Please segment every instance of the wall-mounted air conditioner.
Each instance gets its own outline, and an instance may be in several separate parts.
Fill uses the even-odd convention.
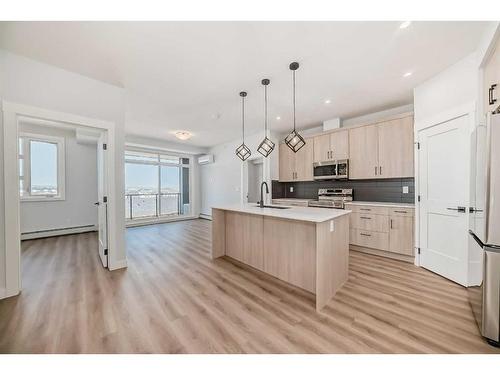
[[[213,163],[214,161],[214,155],[212,154],[206,154],[208,155],[203,155],[198,158],[198,162],[200,165],[204,165]]]

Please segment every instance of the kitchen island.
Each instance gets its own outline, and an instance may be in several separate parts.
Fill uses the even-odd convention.
[[[316,302],[316,310],[321,310],[342,286],[348,277],[349,237],[349,211],[345,210],[303,207],[269,207],[261,208],[255,204],[212,207],[212,259],[227,256],[252,267],[314,294]]]

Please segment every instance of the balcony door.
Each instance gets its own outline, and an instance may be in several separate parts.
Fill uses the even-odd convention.
[[[156,153],[128,150],[125,154],[126,219],[130,221],[137,220],[147,220],[181,216],[190,214],[189,189],[189,158],[161,153]]]

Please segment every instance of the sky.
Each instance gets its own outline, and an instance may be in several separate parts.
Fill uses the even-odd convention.
[[[31,141],[30,150],[31,178],[31,186],[40,186],[57,187],[57,145],[55,144],[44,142]]]
[[[158,167],[153,165],[145,165],[129,163],[125,163],[125,178],[126,190],[130,188],[138,188],[157,189],[158,185]],[[161,184],[163,188],[167,188],[174,191],[179,191],[179,167],[162,166],[161,175]]]

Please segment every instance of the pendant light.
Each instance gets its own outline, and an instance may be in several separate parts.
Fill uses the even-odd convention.
[[[264,156],[264,157],[268,157],[273,150],[274,150],[275,144],[275,143],[271,141],[268,137],[267,124],[267,86],[269,85],[270,81],[269,79],[263,79],[261,82],[264,87],[265,117],[264,115],[265,131],[265,135],[264,139],[260,144],[258,147],[258,152]]]
[[[243,161],[245,161],[251,154],[251,152],[249,148],[245,145],[244,140],[244,101],[247,94],[247,93],[243,91],[239,93],[239,94],[242,99],[242,143],[236,150],[236,155]]]
[[[295,88],[295,72],[299,67],[299,63],[293,62],[289,65],[289,69],[292,71],[293,79],[293,131],[289,133],[285,139],[286,144],[293,152],[297,152],[305,145],[305,141],[303,137],[296,131],[296,111]]]

